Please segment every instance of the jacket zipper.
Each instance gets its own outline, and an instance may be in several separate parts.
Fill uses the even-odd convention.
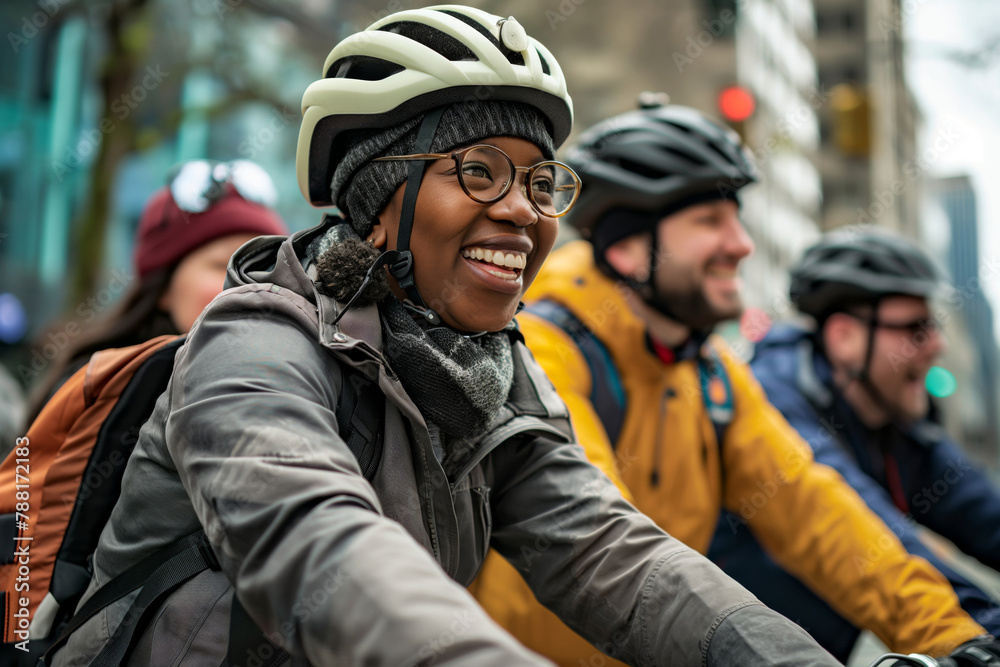
[[[662,394],[660,418],[657,431],[657,438],[654,447],[654,455],[652,469],[650,477],[651,486],[654,488],[658,487],[660,480],[660,475],[659,470],[661,463],[661,458],[665,425],[667,413],[667,403],[669,399],[675,396],[675,392],[671,387],[667,387]]]
[[[523,432],[534,431],[539,431],[556,436],[561,440],[565,440],[565,434],[559,430],[534,417],[521,416],[513,419],[506,425],[496,430],[483,440],[478,450],[459,472],[451,486],[452,490],[493,450],[505,441]]]

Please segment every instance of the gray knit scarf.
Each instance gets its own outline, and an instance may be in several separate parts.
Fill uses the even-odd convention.
[[[384,349],[391,366],[422,414],[452,438],[471,438],[487,431],[500,411],[511,389],[513,378],[512,351],[509,332],[513,324],[501,331],[468,337],[446,327],[421,328],[394,295],[389,295],[378,304],[383,326]]]
[[[513,322],[500,331],[469,337],[445,327],[421,328],[397,297],[390,292],[383,275],[378,284],[368,288],[358,305],[377,302],[383,330],[383,349],[391,367],[423,416],[450,438],[469,440],[487,431],[505,403],[513,383],[513,365],[510,335],[514,328]],[[307,254],[317,265],[317,289],[344,304],[356,293],[379,251],[361,242],[349,224],[337,224],[326,234],[310,243]]]

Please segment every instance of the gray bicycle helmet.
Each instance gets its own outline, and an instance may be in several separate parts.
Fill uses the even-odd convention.
[[[943,273],[926,253],[909,240],[883,232],[859,232],[844,230],[830,233],[807,250],[800,262],[791,270],[790,299],[799,310],[820,320],[841,308],[856,303],[873,302],[890,295],[904,295],[930,297],[940,288],[943,280]]]
[[[756,170],[736,133],[714,122],[694,108],[667,104],[652,94],[644,93],[640,98],[640,109],[604,121],[584,132],[566,154],[566,161],[581,177],[584,190],[567,220],[586,238],[593,240],[599,227],[602,247],[649,227],[670,213],[689,205],[710,199],[734,198],[737,190],[757,180]],[[635,212],[640,215],[608,216],[618,211]],[[618,229],[605,230],[606,224]]]

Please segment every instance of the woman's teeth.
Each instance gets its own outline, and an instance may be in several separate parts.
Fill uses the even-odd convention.
[[[493,264],[498,267],[503,267],[511,269],[523,269],[526,264],[526,254],[515,251],[503,252],[480,248],[463,248],[462,253],[463,257]],[[506,274],[502,276],[506,278]]]

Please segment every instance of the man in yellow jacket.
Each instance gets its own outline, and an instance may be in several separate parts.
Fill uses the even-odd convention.
[[[738,515],[775,559],[850,621],[877,634],[893,650],[940,656],[952,653],[957,665],[988,665],[987,659],[1000,659],[1000,647],[962,608],[947,580],[923,559],[909,555],[893,534],[834,470],[814,462],[810,448],[767,400],[747,365],[736,359],[720,339],[708,335],[714,325],[741,312],[739,263],[754,247],[740,221],[737,190],[755,180],[754,170],[734,135],[691,108],[653,104],[599,124],[583,134],[566,158],[584,181],[583,193],[570,221],[587,240],[568,243],[550,256],[528,294],[532,305],[518,318],[525,340],[567,404],[577,436],[591,461],[606,471],[635,505],[671,534],[705,554],[723,507]],[[571,667],[614,665],[615,644],[592,647],[536,602],[516,571],[493,552],[471,590],[493,617],[533,650]],[[615,609],[595,604],[612,622]]]

